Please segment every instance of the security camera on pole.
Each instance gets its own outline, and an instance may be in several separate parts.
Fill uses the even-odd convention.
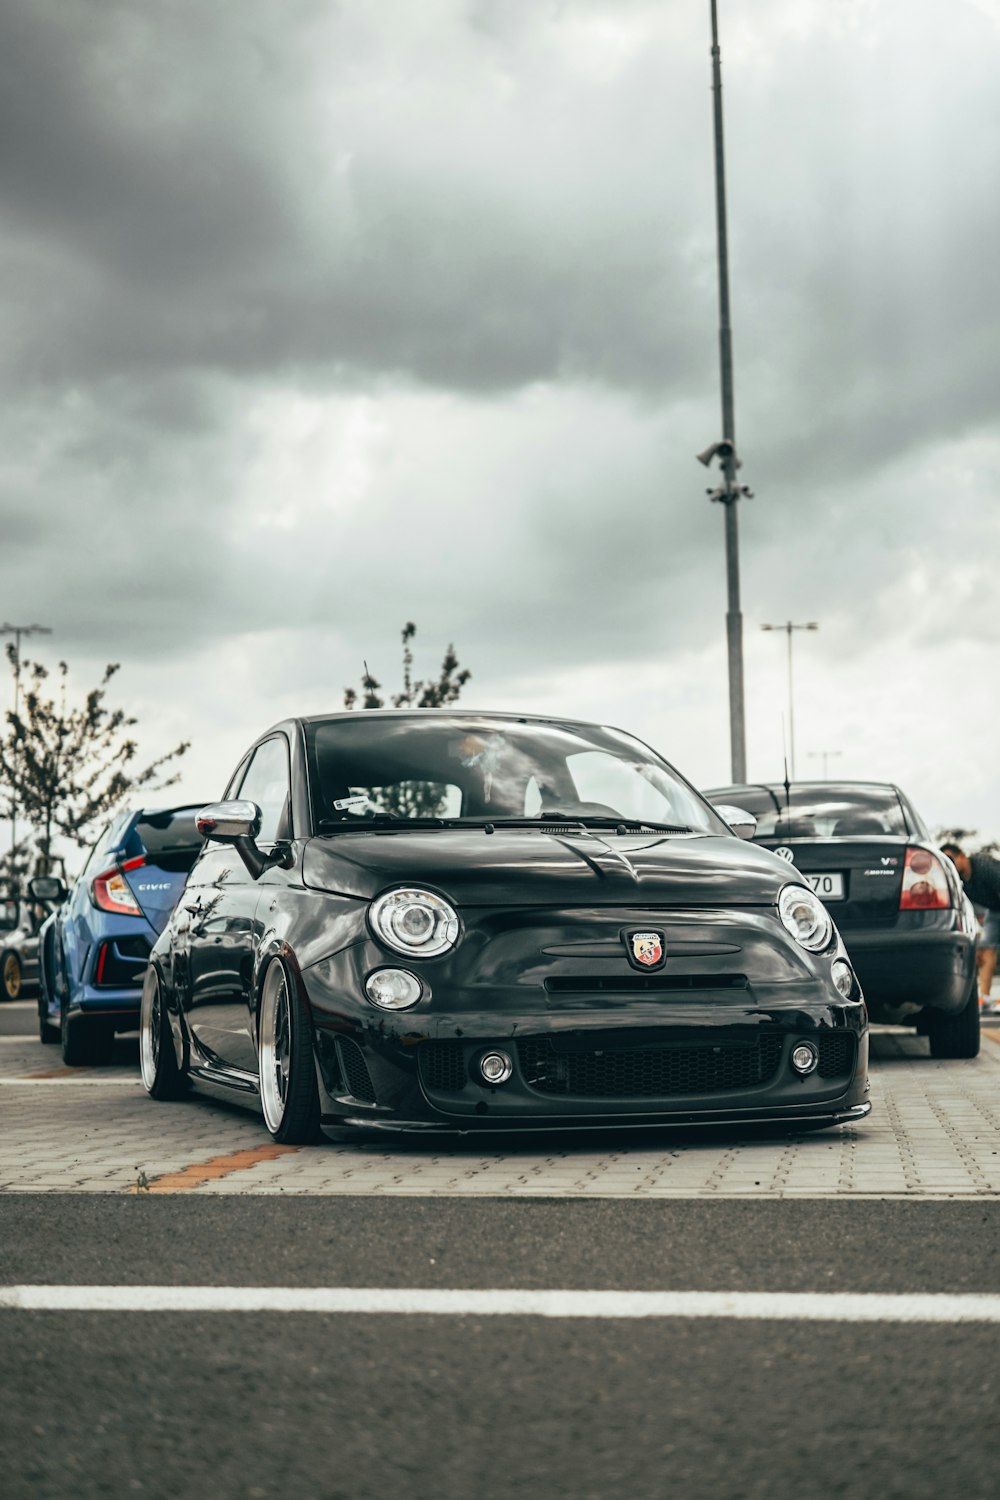
[[[751,490],[737,483],[736,475],[741,463],[736,453],[729,292],[721,81],[721,55],[718,40],[716,0],[711,0],[712,52],[719,299],[722,438],[697,456],[706,467],[718,459],[722,473],[722,485],[707,492],[712,500],[724,504],[727,587],[727,632],[732,780],[736,783],[746,782],[745,722],[742,635],[736,502],[742,497],[751,497]]]

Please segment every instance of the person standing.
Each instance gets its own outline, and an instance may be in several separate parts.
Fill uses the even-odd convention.
[[[957,844],[945,843],[941,848],[953,861],[961,877],[966,894],[975,907],[984,912],[981,935],[977,947],[980,1006],[992,1008],[991,990],[997,964],[997,950],[1000,945],[1000,860],[984,853],[968,855]]]

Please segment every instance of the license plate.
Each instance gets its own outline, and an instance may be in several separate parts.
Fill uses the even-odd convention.
[[[839,873],[829,874],[804,874],[804,878],[818,896],[825,901],[844,900],[844,882],[843,875]]]

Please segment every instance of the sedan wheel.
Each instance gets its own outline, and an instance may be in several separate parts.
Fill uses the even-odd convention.
[[[11,1001],[16,1001],[21,993],[23,981],[20,960],[17,954],[13,952],[9,952],[4,955],[2,966],[2,988],[4,999]]]
[[[928,1020],[929,1049],[932,1057],[940,1059],[970,1059],[976,1057],[980,1050],[980,1012],[978,992],[978,983],[974,980],[966,1005],[955,1015],[934,1014]]]
[[[280,1143],[303,1144],[319,1139],[319,1104],[310,1024],[294,984],[280,959],[272,959],[264,978],[258,1021],[258,1041],[260,1092],[265,1122],[273,1138]]]
[[[144,982],[140,1018],[140,1059],[142,1080],[147,1091],[155,1100],[176,1099],[183,1092],[184,1080],[177,1063],[172,1034],[162,995],[162,989],[155,968],[149,967]]]

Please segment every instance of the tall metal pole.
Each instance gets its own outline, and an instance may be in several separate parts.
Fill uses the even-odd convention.
[[[789,620],[783,625],[762,624],[761,628],[766,631],[783,630],[787,635],[788,716],[789,726],[789,761],[790,775],[793,779],[795,775],[794,703],[793,678],[793,662],[792,639],[794,630],[807,630],[814,631],[819,628],[817,621],[800,624],[796,624]]]
[[[716,0],[711,1],[712,49],[717,240],[722,434],[719,455],[724,482],[717,496],[724,505],[727,590],[727,637],[732,778],[736,784],[746,781],[744,684],[738,540],[737,504],[741,491],[735,479],[739,461],[736,455],[725,179],[721,67]]]
[[[22,626],[15,625],[5,622],[0,628],[0,635],[11,635],[15,636],[14,663],[15,689],[14,694],[14,715],[17,716],[19,711],[19,688],[21,664],[21,637],[43,634],[51,634],[51,628],[37,624]],[[16,773],[11,789],[11,874],[14,874],[14,856],[16,844],[17,782]]]

